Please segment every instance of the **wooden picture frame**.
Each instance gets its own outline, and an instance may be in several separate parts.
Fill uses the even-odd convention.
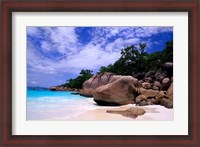
[[[24,146],[37,145],[72,146],[113,146],[131,146],[136,145],[155,146],[159,145],[168,146],[172,145],[179,146],[177,145],[190,146],[200,146],[199,134],[200,132],[199,102],[200,95],[199,94],[199,20],[199,0],[123,0],[125,1],[117,0],[83,0],[85,1],[77,0],[34,0],[27,1],[23,0],[6,0],[1,2],[2,7],[1,26],[1,50],[0,54],[1,64],[1,86],[0,90],[1,100],[0,105],[1,111],[0,115],[1,119],[1,146]],[[161,136],[157,135],[152,136],[150,135],[143,135],[139,136],[127,135],[107,136],[93,135],[50,135],[46,136],[40,135],[12,135],[12,73],[12,48],[12,12],[73,12],[71,11],[80,12],[188,12],[189,16],[189,59],[188,63],[189,67],[189,86],[188,84],[189,94],[188,98],[189,102],[189,117],[188,115],[189,123],[189,131],[188,135],[165,135]]]

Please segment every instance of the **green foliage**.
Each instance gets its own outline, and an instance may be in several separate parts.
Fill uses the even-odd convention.
[[[161,57],[162,53],[160,52],[156,52],[152,54],[148,54],[147,59],[147,64],[148,62],[147,66],[148,66],[147,70],[151,70],[155,71],[159,69],[160,68],[162,64],[161,61]]]
[[[91,70],[87,70],[86,68],[86,70],[82,69],[79,76],[74,79],[71,79],[67,80],[67,82],[66,83],[61,85],[62,86],[72,88],[81,89],[84,82],[85,81],[92,77],[92,71]]]
[[[141,44],[140,42],[139,47],[140,47],[139,50],[136,46],[132,45],[125,48],[121,50],[121,57],[112,65],[110,65],[106,67],[104,66],[100,67],[99,73],[107,72],[111,72],[122,75],[130,75],[134,72],[138,72],[143,71],[146,67],[146,57],[147,53],[145,51],[146,44]]]
[[[101,66],[98,73],[97,74],[108,72],[116,73],[115,68],[112,64],[109,64],[107,67],[103,66]]]
[[[170,41],[166,43],[166,46],[162,53],[161,59],[162,57],[162,63],[169,62],[173,62],[173,41]]]
[[[99,73],[110,72],[122,75],[131,75],[134,73],[142,72],[146,72],[152,70],[156,71],[157,70],[166,62],[173,62],[173,41],[169,41],[171,42],[167,42],[166,45],[165,49],[161,52],[156,52],[152,54],[147,54],[149,53],[145,52],[146,44],[144,43],[145,44],[140,43],[139,46],[139,48],[133,45],[127,47],[121,50],[121,57],[113,64],[111,64],[106,67],[104,66],[100,67]]]

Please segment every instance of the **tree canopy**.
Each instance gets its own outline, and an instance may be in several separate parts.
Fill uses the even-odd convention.
[[[146,45],[144,42],[143,44],[141,43],[140,42],[139,47],[137,47],[133,45],[127,47],[121,50],[121,57],[113,64],[108,65],[107,67],[103,66],[100,67],[99,72],[99,73],[110,72],[122,75],[131,75],[135,73],[142,72],[148,72],[149,70],[153,70],[155,71],[161,68],[162,65],[166,62],[173,62],[173,41],[168,41],[170,42],[167,42],[165,47],[163,51],[161,52],[157,52],[150,54],[149,54],[145,51]]]

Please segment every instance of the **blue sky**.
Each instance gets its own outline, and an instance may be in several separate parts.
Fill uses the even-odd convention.
[[[146,43],[147,45],[146,52],[151,53],[163,50],[164,46],[167,41],[173,40],[173,27],[27,27],[27,78],[28,86],[37,86],[48,87],[65,83],[67,79],[74,78],[79,74],[81,69],[89,69],[93,71],[93,73],[97,72],[100,66],[106,66],[115,62],[120,56],[120,50],[129,45],[136,45],[136,46],[140,43]]]

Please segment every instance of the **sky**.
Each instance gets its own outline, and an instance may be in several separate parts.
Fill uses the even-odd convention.
[[[47,87],[59,85],[65,83],[68,79],[73,78],[79,75],[81,69],[89,69],[96,73],[101,66],[106,66],[115,62],[120,56],[121,49],[122,49],[130,45],[138,46],[139,43],[147,43],[146,52],[151,53],[163,50],[167,41],[173,40],[173,27],[27,27],[27,86],[34,86]]]

